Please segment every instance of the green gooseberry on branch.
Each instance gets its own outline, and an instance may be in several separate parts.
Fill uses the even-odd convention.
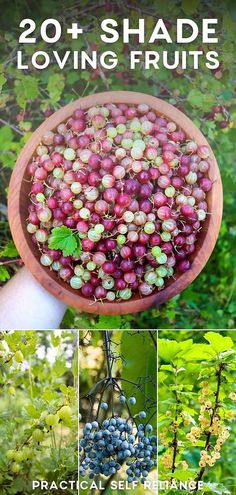
[[[8,388],[8,391],[9,395],[14,396],[15,396],[15,387],[11,386]]]
[[[4,345],[2,341],[0,341],[0,351],[5,351],[5,349]]]
[[[59,419],[58,416],[59,415],[49,414],[45,417],[45,421],[48,427],[49,426],[51,428],[57,425]]]
[[[20,472],[21,468],[20,464],[16,463],[18,462],[13,462],[11,466],[11,471],[16,474]]]
[[[10,451],[9,449],[6,453],[6,456],[8,460],[13,460],[15,456],[15,451],[11,449]]]
[[[43,431],[37,428],[37,429],[34,430],[32,436],[33,440],[39,443],[43,441],[44,437]]]
[[[17,351],[16,352],[14,356],[15,361],[20,364],[21,363],[23,362],[24,358],[23,353],[19,350]]]
[[[24,460],[24,456],[23,451],[16,451],[14,455],[14,460],[17,462],[22,462]]]
[[[22,449],[23,459],[23,460],[27,460],[32,458],[34,455],[33,450],[29,447],[25,447]]]
[[[72,410],[70,406],[66,406],[66,405],[59,410],[58,415],[61,421],[67,421],[71,418],[72,414]]]

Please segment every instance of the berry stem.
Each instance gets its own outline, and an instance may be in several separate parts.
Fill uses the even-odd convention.
[[[138,427],[135,417],[133,416],[129,406],[127,402],[125,403],[126,405],[126,407],[129,414],[129,417],[132,418],[133,422],[135,423],[136,427]],[[116,387],[117,387],[121,394],[123,392],[121,388],[115,379],[113,379],[115,382]]]
[[[176,467],[175,463],[177,454],[178,446],[178,433],[177,429],[178,413],[179,412],[178,408],[179,404],[179,400],[178,395],[176,390],[175,389],[174,393],[176,401],[176,409],[174,423],[174,435],[172,444],[173,448],[173,457],[172,461],[171,472],[174,473],[176,468]]]
[[[17,263],[21,261],[21,258],[13,258],[13,259],[1,261],[0,264],[0,266],[10,265],[16,263]]]
[[[154,336],[154,331],[153,333],[150,329],[149,332],[148,332],[151,339],[154,345],[155,349],[157,349],[157,342]]]
[[[0,119],[0,123],[2,123],[2,124],[7,126],[13,130],[15,132],[22,136],[23,136],[26,134],[23,132],[17,127],[13,125],[1,118]]]
[[[112,360],[110,346],[111,342],[110,341],[110,336],[108,331],[104,331],[104,338],[105,352],[107,363],[108,376],[111,381],[112,381]]]
[[[222,372],[223,371],[225,367],[225,363],[220,363],[218,368],[216,372],[217,380],[217,386],[215,394],[215,401],[210,420],[209,430],[207,434],[206,439],[204,450],[206,450],[207,451],[210,445],[211,435],[212,435],[210,429],[213,423],[214,418],[216,414],[217,410],[219,406],[219,396],[221,384],[221,380]],[[199,472],[195,480],[196,484],[196,487],[194,491],[198,491],[198,482],[201,481],[206,469],[206,467],[202,467]]]

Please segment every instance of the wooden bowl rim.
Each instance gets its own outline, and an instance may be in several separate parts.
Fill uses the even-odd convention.
[[[10,226],[13,238],[20,255],[28,269],[43,287],[66,304],[85,312],[99,314],[123,314],[139,312],[161,304],[184,290],[200,273],[208,260],[214,248],[220,228],[223,208],[223,194],[220,173],[214,154],[205,137],[190,119],[182,112],[170,104],[156,97],[139,92],[129,91],[108,91],[83,97],[68,104],[54,113],[41,124],[33,133],[21,152],[18,158],[10,180],[8,209]],[[32,251],[30,237],[26,230],[25,219],[22,219],[21,208],[22,203],[21,193],[27,165],[41,139],[43,132],[54,129],[61,123],[68,119],[76,108],[85,109],[94,106],[109,103],[122,103],[137,105],[140,101],[146,103],[159,114],[174,122],[185,131],[189,139],[193,139],[199,144],[205,144],[210,148],[211,154],[209,177],[213,180],[213,186],[211,194],[211,214],[203,242],[192,263],[191,269],[187,272],[180,275],[163,290],[155,292],[149,296],[142,297],[136,296],[127,301],[107,302],[100,302],[87,299],[78,293],[67,284],[55,279],[49,269],[42,266]]]

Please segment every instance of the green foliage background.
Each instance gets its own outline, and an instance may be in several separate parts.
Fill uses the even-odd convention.
[[[1,18],[1,50],[0,83],[2,90],[0,97],[1,124],[0,135],[0,204],[1,260],[15,257],[17,253],[11,243],[6,207],[9,178],[17,156],[33,130],[52,112],[61,106],[79,97],[100,91],[126,89],[144,92],[164,99],[184,111],[203,132],[211,143],[220,167],[224,188],[224,216],[219,240],[209,262],[197,280],[181,294],[159,308],[149,310],[137,315],[109,318],[78,314],[73,310],[68,310],[62,326],[84,328],[148,328],[234,328],[236,316],[235,294],[236,290],[234,257],[236,253],[235,245],[236,231],[234,223],[236,211],[235,190],[235,156],[234,152],[236,132],[235,88],[235,45],[236,11],[235,2],[230,0],[223,2],[203,0],[188,1],[184,0],[160,0],[152,5],[145,0],[122,2],[114,0],[107,1],[58,2],[52,0],[32,1],[11,2],[1,1],[1,7],[4,14]],[[220,68],[212,72],[201,62],[199,70],[188,69],[184,71],[178,69],[173,71],[162,68],[145,70],[137,66],[136,70],[129,70],[127,52],[137,48],[135,37],[129,45],[124,46],[121,40],[113,45],[101,45],[99,25],[104,17],[115,18],[119,23],[122,18],[129,17],[136,28],[139,17],[145,18],[147,32],[151,33],[157,18],[162,17],[167,21],[171,36],[175,41],[176,19],[180,17],[190,17],[200,25],[203,17],[218,18],[218,46],[201,46],[199,40],[188,45],[168,45],[168,50],[182,49],[193,50],[217,50],[220,58]],[[73,22],[78,22],[84,27],[85,35],[74,41],[65,33],[55,48],[62,54],[67,50],[96,50],[100,53],[110,48],[118,54],[119,62],[117,68],[111,71],[99,70],[74,71],[69,62],[61,72],[55,64],[42,71],[32,69],[21,71],[16,69],[17,40],[20,32],[19,25],[20,20],[27,17],[34,18],[38,27],[45,18],[54,17],[60,20],[66,29]],[[18,268],[16,262],[9,265],[0,265],[0,280],[3,285]],[[23,45],[28,58],[36,50],[53,50],[41,41],[37,31],[37,45]],[[222,105],[222,114],[212,115],[213,105]],[[160,42],[156,48],[159,52],[167,47]],[[154,49],[146,42],[139,49]],[[222,119],[226,124],[224,129],[219,126]]]

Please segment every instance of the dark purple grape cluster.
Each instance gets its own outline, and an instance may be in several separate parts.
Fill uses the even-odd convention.
[[[79,470],[81,476],[88,476],[91,480],[98,475],[102,475],[108,477],[116,474],[121,468],[124,463],[126,467],[127,481],[131,483],[135,481],[144,483],[149,473],[157,464],[157,439],[153,432],[152,424],[139,424],[137,427],[132,419],[117,417],[112,417],[104,420],[101,425],[96,421],[86,423],[83,430],[83,436],[80,441],[80,465]]]

